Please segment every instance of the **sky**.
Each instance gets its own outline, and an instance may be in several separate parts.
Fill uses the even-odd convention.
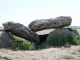
[[[2,23],[10,21],[17,22],[22,24],[26,26],[28,26],[31,21],[38,19],[46,19],[53,18],[61,16],[71,16],[72,20],[72,21],[71,25],[74,26],[80,26],[80,20],[79,22],[80,18],[80,0],[0,0],[0,26],[2,26]]]

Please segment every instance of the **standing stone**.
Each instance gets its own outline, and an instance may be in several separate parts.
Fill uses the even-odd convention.
[[[12,34],[13,33],[10,33],[3,31],[3,33],[1,33],[0,40],[0,47],[11,47],[12,43],[13,43],[14,37]]]
[[[61,17],[57,17],[53,19],[54,18],[48,19],[44,19],[32,21],[29,25],[29,28],[36,32],[37,31],[44,30],[45,29],[56,28],[60,28],[65,26],[69,26],[71,24],[72,18],[68,16],[59,16]]]
[[[30,29],[19,23],[9,22],[5,22],[7,23],[3,23],[3,25],[5,29],[5,31],[10,32],[15,35],[19,37],[23,38],[36,43],[39,43],[40,39],[39,41],[39,36],[34,32]]]
[[[72,32],[68,30],[70,29],[64,28],[58,28],[54,30],[55,31],[50,32],[46,40],[46,41],[51,39],[53,37],[59,38],[61,35],[65,36],[67,39],[68,37],[71,33]]]

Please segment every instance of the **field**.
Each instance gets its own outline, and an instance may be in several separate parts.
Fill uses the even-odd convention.
[[[80,46],[71,46],[71,48],[59,47],[57,47],[45,49],[32,51],[28,51],[24,50],[26,51],[20,51],[22,50],[15,51],[8,49],[0,49],[0,60],[3,60],[1,59],[6,60],[80,60]]]
[[[16,49],[15,51],[11,49],[5,48],[0,48],[0,60],[80,60],[80,45],[76,46],[71,45],[71,47],[66,48],[62,46],[60,47],[53,47],[45,49],[40,50],[42,49],[32,51],[24,50],[18,50]],[[80,29],[77,29],[77,30],[79,33],[80,35]],[[44,33],[45,33],[45,32],[44,31]]]

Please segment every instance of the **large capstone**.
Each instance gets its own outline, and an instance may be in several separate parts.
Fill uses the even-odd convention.
[[[29,28],[33,30],[34,31],[38,31],[46,29],[55,28],[61,28],[67,26],[69,26],[71,24],[72,20],[73,19],[69,16],[61,16],[59,17],[48,19],[35,20],[33,21],[29,24]]]
[[[22,38],[26,39],[32,42],[39,43],[40,41],[39,36],[34,32],[30,29],[19,23],[9,22],[5,22],[7,23],[3,23],[3,25],[5,29],[5,31],[10,32],[14,35],[15,35]]]

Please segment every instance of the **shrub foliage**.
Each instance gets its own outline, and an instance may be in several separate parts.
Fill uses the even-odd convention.
[[[72,45],[76,45],[80,44],[79,40],[78,39],[75,34],[76,33],[71,32],[70,36],[68,38],[69,43],[74,44]]]
[[[64,33],[60,34],[59,37],[54,36],[56,37],[52,37],[43,44],[43,46],[47,47],[46,46],[48,47],[53,46],[61,46],[66,44],[64,43],[68,43],[67,42],[71,44],[76,45],[80,44],[80,40],[76,37],[75,33],[71,32],[69,36],[67,38],[66,35]]]
[[[23,50],[35,50],[35,45],[29,41],[27,40],[23,40],[17,37],[14,37],[14,41],[12,45],[12,48],[16,49],[17,48]]]

